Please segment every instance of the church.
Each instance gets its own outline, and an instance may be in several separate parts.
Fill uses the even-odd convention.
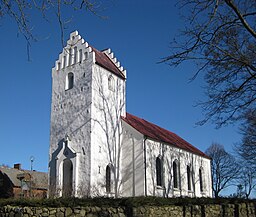
[[[182,196],[195,197],[212,197],[211,162],[209,157],[176,134],[138,117],[126,112],[126,85],[127,73],[110,49],[98,50],[89,44],[76,31],[71,34],[66,46],[60,54],[52,71],[52,88],[51,111],[49,161],[49,197],[95,197],[99,196],[112,197],[155,196],[164,197],[178,197]]]

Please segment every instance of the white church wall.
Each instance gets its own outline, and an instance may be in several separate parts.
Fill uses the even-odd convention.
[[[121,166],[121,136],[122,132],[121,125],[121,115],[125,113],[125,99],[124,101],[125,93],[125,81],[107,70],[97,65],[93,65],[92,99],[92,110],[91,117],[92,115],[91,152],[91,185],[92,189],[97,189],[97,191],[91,193],[94,194],[114,196],[121,193],[121,172],[120,174]],[[111,178],[112,182],[111,193],[106,193],[106,169],[107,165],[112,165],[113,169]],[[112,76],[114,83],[114,89],[109,89],[108,82],[109,76]]]
[[[72,142],[72,147],[80,156],[76,165],[81,165],[75,169],[76,173],[73,177],[75,185],[74,194],[78,194],[78,188],[80,193],[81,194],[85,194],[88,189],[90,173],[90,135],[91,125],[90,121],[91,105],[92,99],[91,94],[92,67],[94,60],[94,55],[91,49],[85,41],[75,32],[71,34],[71,35],[66,47],[64,48],[62,53],[60,54],[55,66],[52,71],[52,92],[51,115],[51,128],[50,139],[49,160],[50,186],[56,187],[54,183],[56,183],[56,176],[62,174],[56,174],[57,172],[62,173],[61,168],[57,165],[55,159],[61,148],[61,144],[67,135]],[[73,87],[67,90],[67,77],[69,73],[73,73]],[[89,168],[85,170],[82,168]]]
[[[210,164],[210,160],[197,155],[175,147],[170,145],[147,139],[146,142],[146,151],[147,167],[146,174],[147,184],[146,182],[147,190],[146,195],[174,197],[175,196],[183,196],[200,197],[205,196],[212,197],[211,187]],[[163,174],[162,172],[163,183],[161,187],[156,184],[156,160],[157,156],[161,158],[163,163]],[[178,188],[174,188],[173,183],[173,161],[177,161],[179,166],[178,183]],[[203,168],[204,173],[203,178],[204,191],[202,193],[200,190],[199,175],[199,167]],[[189,165],[191,169],[191,190],[188,190],[187,171],[187,166]]]
[[[122,153],[123,151],[122,158],[122,179],[123,189],[122,196],[126,197],[133,196],[145,196],[145,179],[144,172],[145,174],[144,167],[144,153],[143,146],[144,136],[129,125],[126,122],[122,121],[123,131],[123,140]]]
[[[58,60],[52,71],[52,89],[51,122],[49,161],[49,185],[55,192],[49,193],[53,196],[61,196],[63,192],[63,174],[72,175],[72,182],[73,196],[109,196],[113,197],[150,195],[163,196],[211,196],[211,185],[210,160],[196,155],[170,145],[165,144],[146,138],[124,121],[121,121],[121,116],[126,116],[126,81],[96,63],[96,57],[97,51],[88,45],[77,32],[73,32]],[[156,186],[156,157],[161,157],[163,164],[163,186]],[[175,159],[179,164],[179,187],[173,189],[173,178],[172,163]],[[126,72],[109,49],[103,51],[110,59],[126,76]],[[187,165],[191,165],[192,184],[192,190],[188,191],[187,175],[186,173]],[[106,188],[106,166],[111,169],[111,188]],[[202,168],[204,190],[201,193],[199,175],[199,168]],[[68,160],[65,168],[72,164],[73,169],[66,173],[63,172],[63,161]]]

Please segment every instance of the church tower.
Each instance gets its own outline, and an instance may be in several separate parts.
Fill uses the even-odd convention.
[[[52,71],[52,90],[51,113],[50,141],[49,158],[49,195],[52,196],[116,196],[120,190],[121,180],[120,168],[121,142],[122,138],[121,117],[125,117],[126,113],[125,96],[125,92],[126,72],[114,56],[110,49],[99,51],[91,46],[76,32],[71,33],[66,46],[60,55]]]

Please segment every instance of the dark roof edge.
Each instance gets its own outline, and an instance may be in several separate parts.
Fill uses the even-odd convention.
[[[121,116],[121,119],[127,123],[130,126],[143,135],[151,139],[151,140],[167,144],[171,146],[175,147],[179,149],[185,150],[185,151],[208,159],[211,160],[211,157],[210,157],[200,150],[188,142],[187,141],[176,134],[159,126],[141,118],[137,117],[138,118],[150,124],[150,125],[154,125],[164,130],[168,131],[181,139],[187,143],[195,148],[199,153],[193,152],[192,151],[185,148],[179,147],[176,145],[169,142],[164,141],[162,140],[158,140],[147,135],[146,135],[138,129],[131,125],[127,119],[126,117]],[[135,117],[137,116],[132,115]]]

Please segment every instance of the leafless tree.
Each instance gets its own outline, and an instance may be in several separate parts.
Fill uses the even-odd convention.
[[[106,150],[111,168],[112,177],[111,178],[110,196],[117,198],[120,194],[120,190],[122,182],[121,178],[121,153],[122,143],[121,139],[122,135],[122,130],[121,121],[122,111],[125,105],[124,102],[123,95],[120,95],[120,92],[123,91],[123,87],[120,81],[116,79],[114,84],[115,90],[111,94],[107,94],[104,88],[104,82],[103,75],[95,76],[96,87],[95,89],[98,93],[99,101],[94,103],[96,108],[102,115],[101,120],[98,116],[98,119],[93,119],[100,127],[106,140]]]
[[[238,152],[238,153],[243,160],[248,162],[255,170],[256,168],[256,111],[254,110],[250,110],[252,111],[247,112],[244,117],[245,121],[243,124],[243,126],[241,128],[241,132],[243,136],[241,144],[239,144],[236,148]]]
[[[241,193],[242,197],[249,198],[253,190],[255,189],[256,185],[256,174],[255,169],[249,165],[245,164],[247,163],[242,163],[242,167],[240,175],[238,179],[239,186],[241,186],[242,191]]]
[[[28,51],[32,41],[37,41],[36,35],[33,30],[36,23],[34,23],[33,14],[37,12],[42,15],[40,16],[47,21],[51,20],[52,17],[55,17],[59,25],[61,41],[64,48],[64,31],[67,25],[71,21],[73,14],[78,13],[79,10],[83,12],[88,11],[92,13],[97,16],[104,18],[101,13],[106,6],[106,0],[104,3],[96,0],[80,0],[76,1],[70,0],[48,0],[30,1],[26,0],[20,1],[8,0],[4,0],[0,2],[0,18],[9,17],[16,22],[18,31],[22,35],[23,35],[27,42],[27,47]],[[69,15],[68,17],[63,15],[65,10],[70,10]]]
[[[233,184],[233,183],[238,177],[240,172],[240,168],[234,157],[230,154],[226,152],[223,146],[219,144],[213,144],[206,150],[206,154],[212,158],[211,162],[212,182],[214,196],[217,198],[222,190]]]
[[[185,26],[178,36],[174,40],[170,46],[171,54],[162,60],[172,66],[176,66],[186,61],[190,60],[195,61],[198,65],[198,69],[191,79],[195,79],[199,73],[203,72],[206,83],[206,90],[207,100],[198,103],[203,109],[206,117],[197,124],[203,124],[210,120],[216,123],[217,127],[233,122],[240,119],[240,115],[249,109],[256,107],[256,9],[256,2],[249,0],[180,0],[179,5],[184,12]]]
[[[244,115],[244,120],[245,120],[241,128],[240,129],[243,136],[242,138],[242,142],[240,144],[236,145],[235,150],[241,160],[241,165],[243,166],[241,175],[239,179],[239,184],[242,185],[243,189],[243,193],[247,199],[249,197],[252,191],[256,186],[256,112],[255,110],[251,110]]]

